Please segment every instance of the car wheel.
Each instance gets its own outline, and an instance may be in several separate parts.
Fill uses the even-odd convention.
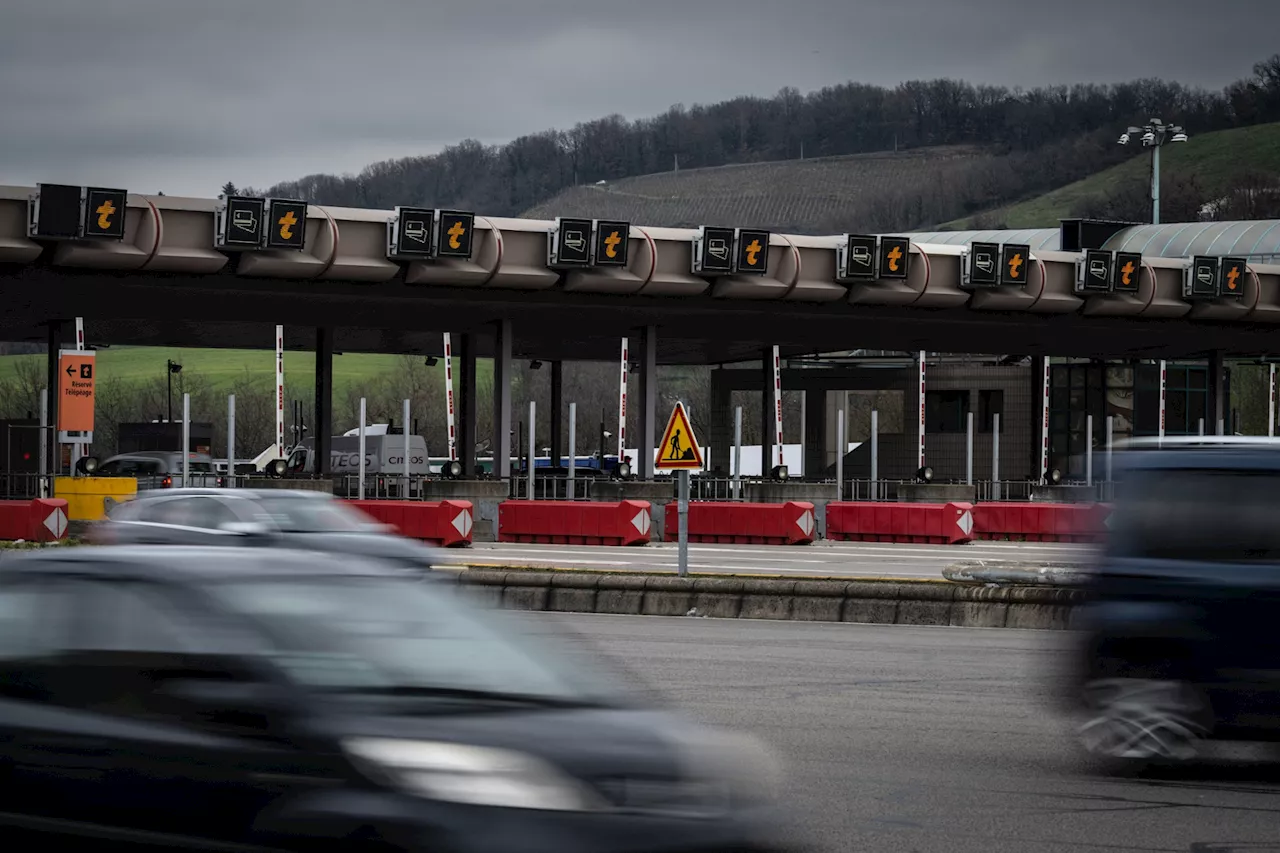
[[[1153,763],[1183,763],[1197,756],[1202,742],[1208,735],[1209,709],[1201,693],[1186,682],[1145,678],[1105,678],[1087,682],[1085,686],[1086,721],[1078,729],[1078,741],[1088,754],[1116,766],[1141,766]]]

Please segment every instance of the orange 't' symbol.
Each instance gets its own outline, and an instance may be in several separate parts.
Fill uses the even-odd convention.
[[[465,234],[465,230],[462,225],[461,221],[457,221],[448,229],[447,233],[449,237],[449,244],[452,249],[457,249],[461,248],[460,237]]]
[[[753,266],[757,265],[758,255],[762,248],[758,240],[754,239],[750,243],[746,248],[746,258],[748,266]]]
[[[1238,280],[1240,276],[1240,270],[1238,266],[1233,265],[1229,269],[1226,276],[1228,290],[1234,291],[1237,287]]]
[[[1020,275],[1020,268],[1023,264],[1023,260],[1020,253],[1015,253],[1013,257],[1008,260],[1010,278],[1017,279]]]
[[[279,230],[280,237],[285,240],[290,240],[293,235],[293,226],[297,224],[297,218],[291,210],[278,220],[278,224],[281,226]]]
[[[898,263],[902,256],[901,248],[895,245],[887,255],[889,270],[896,272],[900,268]]]
[[[116,209],[110,199],[103,202],[95,211],[98,215],[97,222],[98,227],[105,230],[111,226],[111,215],[115,213]]]
[[[606,254],[609,258],[613,258],[617,256],[617,246],[622,242],[617,231],[612,231],[608,237],[603,241],[606,245]]]
[[[1128,261],[1121,269],[1121,283],[1128,287],[1132,282],[1132,276],[1135,271],[1134,265],[1132,261]]]

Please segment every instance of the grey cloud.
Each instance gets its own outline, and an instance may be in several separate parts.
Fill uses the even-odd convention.
[[[0,182],[26,183],[92,173],[95,181],[177,193],[208,194],[227,179],[262,186],[313,171],[356,171],[373,158],[431,152],[468,136],[495,142],[616,112],[634,118],[661,112],[673,103],[709,102],[741,94],[770,95],[786,85],[805,91],[848,80],[892,85],[904,80],[945,76],[1025,88],[1055,82],[1108,82],[1155,75],[1216,89],[1248,73],[1251,63],[1272,53],[1280,4],[1258,0],[1162,0],[1161,4],[1115,0],[1006,0],[859,2],[847,0],[469,0],[462,2],[296,0],[197,2],[190,0],[8,0],[0,34]]]

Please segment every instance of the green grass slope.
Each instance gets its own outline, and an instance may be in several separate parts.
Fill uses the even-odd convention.
[[[1187,143],[1164,145],[1161,154],[1162,175],[1194,176],[1208,194],[1207,201],[1244,173],[1252,171],[1280,172],[1280,122],[1191,136]],[[1105,196],[1108,191],[1127,181],[1150,179],[1150,155],[1146,150],[1117,166],[1099,172],[1087,178],[1025,201],[981,214],[984,219],[1001,223],[1010,228],[1057,227],[1060,219],[1070,217],[1077,204],[1088,198]],[[966,230],[974,227],[974,216],[947,222],[940,228]]]
[[[274,354],[268,350],[201,349],[121,346],[97,350],[98,381],[117,379],[131,384],[165,380],[166,361],[171,359],[182,364],[185,372],[198,377],[213,390],[229,391],[233,385],[248,376],[269,382],[274,381]],[[351,353],[334,356],[334,393],[337,398],[348,389],[367,388],[379,379],[402,372],[402,355]],[[314,389],[314,354],[307,352],[285,352],[285,387]],[[24,361],[44,365],[44,355],[0,356],[0,382],[14,381],[17,377],[20,363]],[[490,366],[483,362],[477,366],[478,372],[486,372]],[[443,371],[443,364],[438,364],[435,370]]]

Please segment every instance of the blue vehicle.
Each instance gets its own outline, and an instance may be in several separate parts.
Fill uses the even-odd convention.
[[[1084,716],[1078,734],[1082,747],[1113,770],[1196,758],[1206,740],[1280,741],[1280,655],[1272,636],[1280,604],[1280,442],[1263,439],[1167,439],[1136,443],[1118,455],[1117,500],[1108,543],[1088,589],[1089,601],[1076,612],[1077,624],[1084,634],[1070,691],[1073,708]]]

